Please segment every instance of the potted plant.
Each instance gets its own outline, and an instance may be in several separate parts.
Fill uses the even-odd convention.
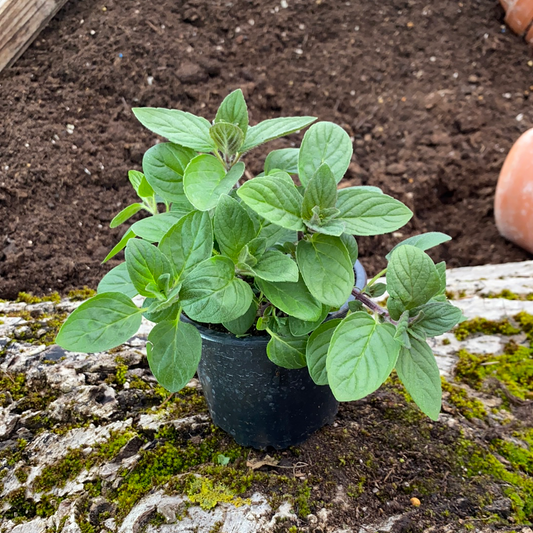
[[[152,215],[134,223],[105,260],[125,249],[125,261],[103,276],[96,295],[82,304],[70,315],[57,335],[57,344],[70,351],[101,352],[122,344],[137,332],[143,315],[156,324],[147,339],[148,364],[159,383],[171,392],[180,391],[198,371],[214,422],[234,436],[239,443],[264,448],[270,445],[280,448],[299,443],[335,416],[338,401],[358,400],[377,390],[394,369],[414,400],[427,415],[436,420],[441,406],[441,385],[438,367],[425,338],[445,333],[463,318],[460,311],[445,300],[445,263],[435,264],[425,250],[450,239],[442,233],[428,233],[404,240],[387,255],[388,267],[367,282],[361,269],[354,273],[358,252],[356,237],[394,232],[408,222],[413,214],[405,205],[374,187],[352,187],[336,190],[352,158],[352,140],[342,128],[330,122],[316,122],[306,132],[300,147],[270,151],[261,174],[244,182],[243,156],[258,145],[305,128],[316,121],[314,117],[275,118],[249,127],[247,107],[240,89],[226,96],[212,122],[183,111],[141,107],[132,111],[144,126],[169,140],[151,147],[143,157],[143,173],[131,170],[128,176],[141,201],[125,208],[110,223],[114,228],[142,209]],[[389,296],[384,307],[372,300],[387,291]],[[146,298],[140,309],[131,299],[139,294]],[[386,274],[386,284],[376,281]]]

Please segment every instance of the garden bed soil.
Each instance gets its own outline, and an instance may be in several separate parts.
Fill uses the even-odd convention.
[[[447,232],[455,240],[434,252],[434,258],[456,266],[524,260],[531,256],[500,237],[493,222],[493,196],[499,170],[512,143],[533,121],[530,98],[533,82],[530,50],[502,25],[503,12],[494,0],[432,3],[412,0],[395,0],[376,4],[358,0],[342,2],[289,0],[167,1],[151,4],[110,0],[98,3],[70,0],[15,65],[0,74],[0,298],[14,298],[20,290],[38,294],[96,285],[101,276],[119,261],[101,266],[101,261],[127,228],[108,228],[112,216],[135,198],[126,176],[129,169],[141,169],[142,153],[158,140],[133,119],[131,106],[155,106],[179,108],[211,118],[227,92],[241,86],[248,100],[252,123],[271,117],[303,114],[340,123],[354,138],[354,157],[342,185],[371,183],[405,202],[416,213],[410,223],[394,235],[360,239],[361,256],[370,275],[383,268],[385,252],[399,240],[419,232],[435,230]],[[247,157],[251,172],[260,172],[265,152],[259,149]],[[271,143],[270,149],[291,146],[301,138],[297,135]]]

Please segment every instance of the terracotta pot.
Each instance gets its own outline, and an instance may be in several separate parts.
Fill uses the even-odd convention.
[[[521,36],[525,34],[533,21],[533,0],[500,0],[501,5],[503,6],[506,12],[505,21],[508,26],[516,33]],[[529,29],[525,39],[529,42],[533,42],[533,27]]]
[[[533,129],[529,129],[519,138],[513,146],[504,162],[497,185],[495,199],[495,218],[497,227],[501,235],[530,252],[533,253]]]

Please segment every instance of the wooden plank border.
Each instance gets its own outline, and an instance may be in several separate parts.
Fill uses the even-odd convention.
[[[12,65],[22,54],[64,4],[68,0],[0,0],[0,71]]]

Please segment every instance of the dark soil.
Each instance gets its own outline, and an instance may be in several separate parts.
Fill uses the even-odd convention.
[[[341,124],[354,138],[355,154],[346,178],[350,184],[374,184],[407,203],[416,212],[412,222],[393,236],[360,239],[360,251],[371,275],[383,266],[385,252],[402,238],[428,230],[446,231],[454,240],[434,253],[435,260],[446,260],[450,267],[530,259],[530,255],[499,237],[493,219],[493,192],[504,157],[515,140],[533,121],[529,91],[533,83],[530,52],[524,43],[501,26],[503,13],[495,0],[434,2],[399,0],[375,3],[359,0],[345,2],[289,0],[285,10],[277,0],[160,1],[155,3],[70,1],[14,66],[0,74],[0,297],[13,298],[22,290],[38,294],[95,285],[111,265],[99,264],[126,228],[108,229],[112,216],[135,198],[127,179],[127,169],[140,168],[142,155],[157,139],[136,122],[130,110],[132,106],[176,107],[211,118],[224,95],[240,86],[247,97],[253,123],[270,117],[309,114]],[[250,171],[260,171],[264,154],[259,150],[248,157]],[[297,136],[272,143],[270,148],[290,146]],[[75,126],[73,133],[67,133],[67,124]]]

